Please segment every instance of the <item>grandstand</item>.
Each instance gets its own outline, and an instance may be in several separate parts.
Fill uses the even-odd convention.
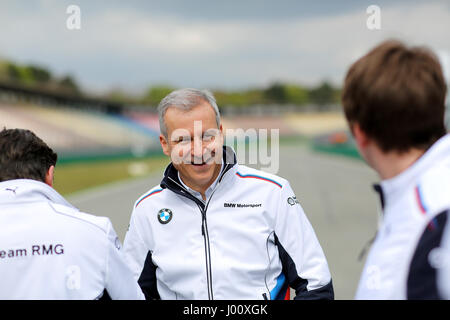
[[[68,96],[20,87],[1,85],[0,90],[0,126],[8,128],[26,128],[32,130],[58,152],[61,162],[67,162],[103,158],[126,157],[138,157],[160,152],[159,139],[159,123],[155,108],[133,108],[105,101],[79,97]],[[280,137],[311,137],[331,131],[345,130],[346,126],[343,117],[339,112],[311,113],[295,113],[289,112],[279,115],[261,115],[257,116],[250,114],[231,115],[222,117],[223,126],[226,134],[229,129],[279,130]]]
[[[74,108],[55,106],[45,106],[29,104],[16,104],[0,103],[0,126],[8,128],[25,128],[33,131],[53,148],[59,154],[62,161],[68,161],[75,158],[86,157],[113,156],[129,154],[135,156],[142,156],[159,149],[158,129],[150,126],[143,126],[124,115],[103,113],[99,111],[78,110]],[[152,118],[151,114],[146,118]]]

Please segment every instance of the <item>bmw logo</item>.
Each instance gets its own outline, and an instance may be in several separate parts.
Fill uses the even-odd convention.
[[[299,204],[299,202],[297,198],[295,197],[297,196],[291,196],[293,197],[289,197],[287,200],[288,204],[292,206],[296,204]]]
[[[171,210],[166,208],[162,208],[164,209],[159,210],[158,215],[158,221],[162,224],[166,224],[170,222],[172,218],[173,215]]]

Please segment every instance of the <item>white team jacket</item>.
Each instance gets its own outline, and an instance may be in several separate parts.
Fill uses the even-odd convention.
[[[127,260],[148,299],[283,299],[289,285],[294,288],[298,299],[330,299],[334,297],[330,273],[324,254],[312,228],[287,180],[282,178],[237,164],[233,149],[224,147],[224,165],[212,195],[204,202],[190,194],[180,183],[176,169],[171,164],[167,168],[160,186],[156,186],[137,200],[132,213],[129,228],[124,241],[124,249]]]
[[[441,243],[442,237],[446,228],[450,206],[450,138],[448,134],[439,140],[420,158],[409,168],[392,179],[382,181],[380,185],[375,187],[380,194],[383,208],[383,220],[366,262],[356,295],[356,299],[438,299],[443,297],[439,285],[438,275],[446,269],[439,268],[435,262]],[[450,278],[441,274],[439,278]]]
[[[120,249],[121,245],[109,219],[104,217],[97,217],[80,212],[72,206],[52,188],[41,182],[25,179],[0,182],[0,273],[1,277],[0,292],[0,299],[92,299],[109,297],[113,299],[144,299],[143,294],[124,261]]]

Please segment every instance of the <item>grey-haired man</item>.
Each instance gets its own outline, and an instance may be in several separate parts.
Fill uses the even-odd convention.
[[[161,131],[160,140],[164,152],[173,161],[166,169],[161,184],[154,187],[136,201],[124,243],[124,249],[129,264],[147,299],[284,299],[290,287],[296,290],[296,299],[334,299],[330,272],[324,254],[311,226],[286,179],[238,164],[233,149],[223,146],[223,131],[217,106],[213,95],[207,91],[192,89],[182,89],[173,92],[163,99],[158,107]]]

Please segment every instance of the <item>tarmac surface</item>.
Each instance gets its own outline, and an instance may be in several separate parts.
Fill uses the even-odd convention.
[[[278,175],[288,179],[307,216],[314,228],[326,256],[332,276],[336,299],[353,299],[366,256],[362,260],[358,260],[359,255],[364,247],[375,234],[378,222],[378,212],[379,202],[371,184],[378,181],[376,174],[361,160],[314,152],[304,145],[290,144],[280,144],[280,163]],[[110,218],[119,237],[123,241],[128,225],[133,205],[140,195],[159,183],[162,177],[162,172],[155,175],[88,190],[68,197],[68,200],[83,211]]]

